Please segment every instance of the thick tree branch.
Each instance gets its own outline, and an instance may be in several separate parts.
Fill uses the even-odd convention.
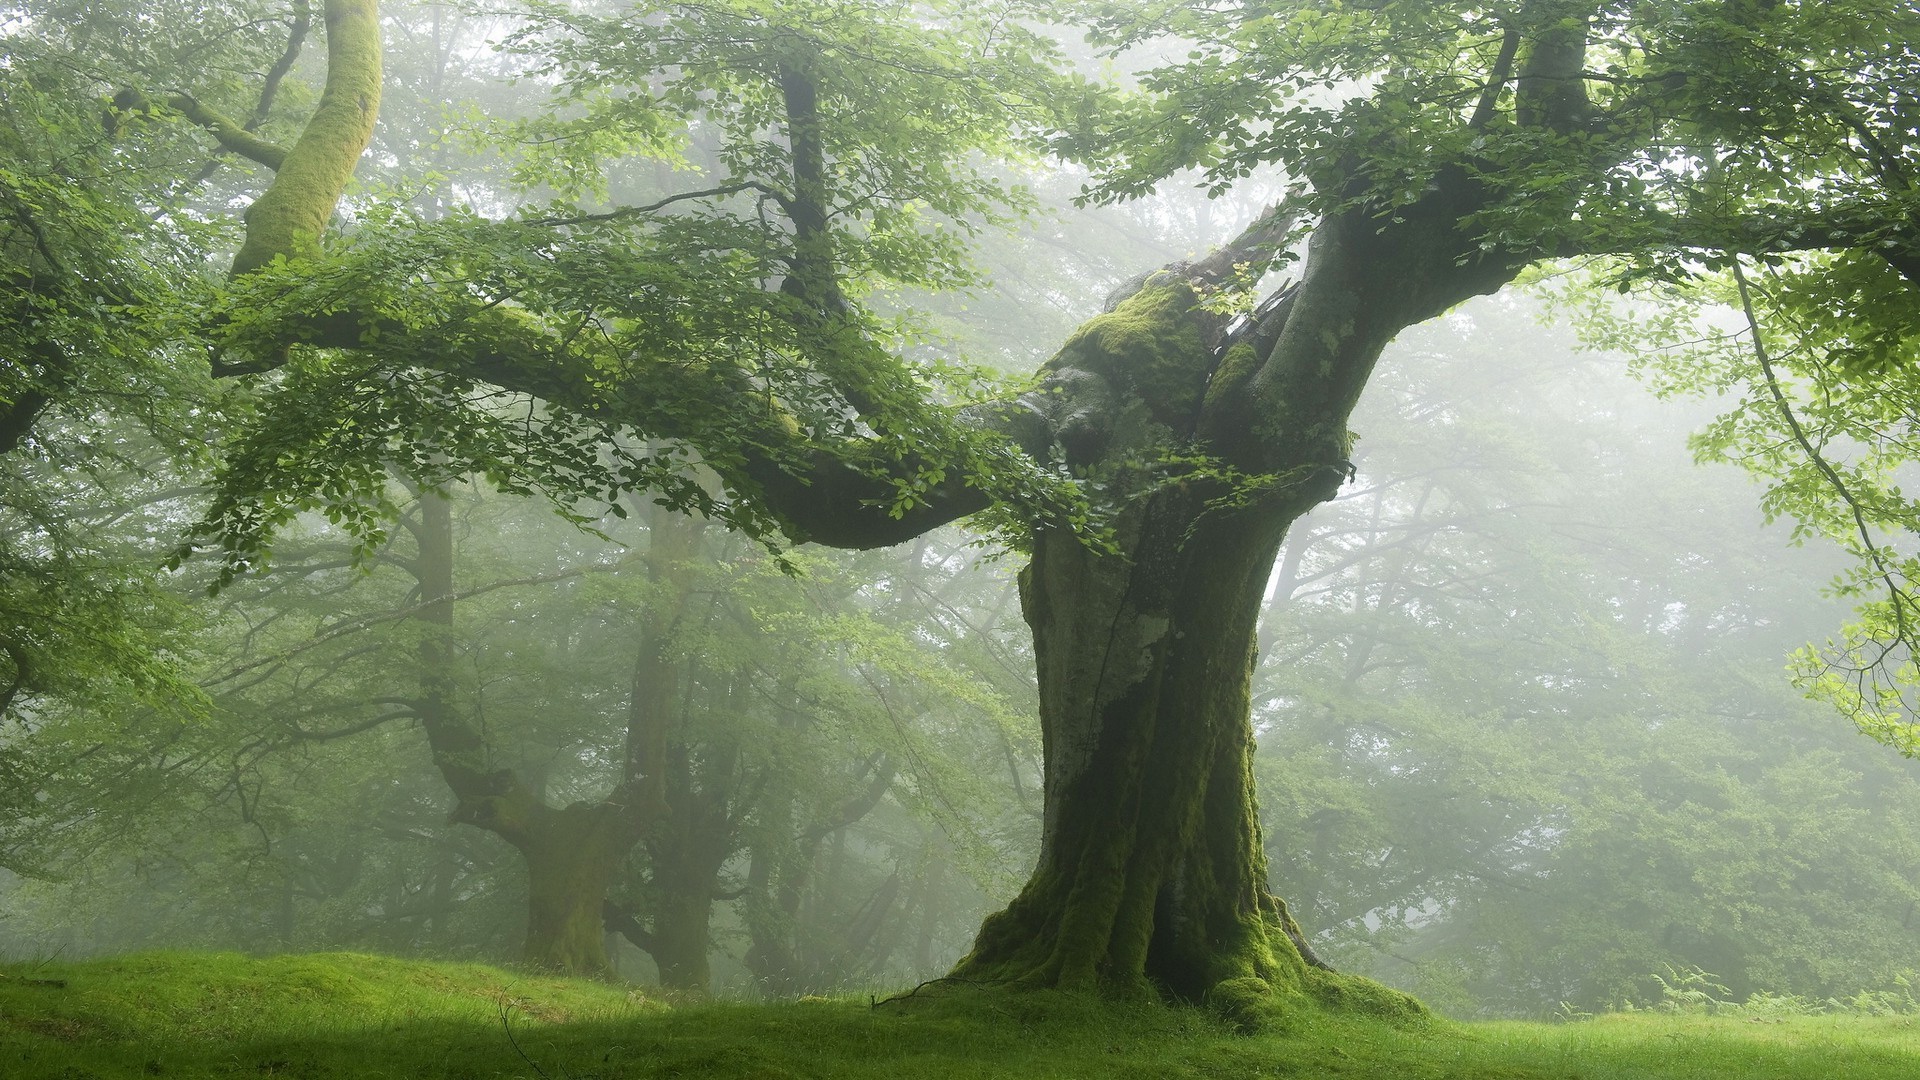
[[[853,825],[866,817],[875,808],[891,787],[897,773],[897,768],[891,757],[883,754],[873,764],[873,774],[866,787],[837,806],[822,820],[814,823],[802,833],[799,839],[804,843],[816,843],[840,829]]]
[[[692,438],[701,434],[659,399],[685,393],[697,401],[738,400],[731,462],[714,462],[730,482],[762,498],[797,538],[852,548],[893,544],[989,504],[990,498],[952,470],[904,512],[895,479],[849,464],[857,445],[821,449],[769,402],[767,392],[744,373],[656,365],[610,389],[600,357],[573,354],[582,344],[561,338],[509,305],[486,305],[441,328],[425,329],[355,311],[315,311],[283,318],[272,341],[242,342],[253,356],[216,363],[216,375],[239,375],[279,367],[290,344],[362,350],[374,344],[411,364],[535,396],[560,408],[664,438]],[[246,213],[246,240],[230,272],[236,280],[277,260],[310,258],[370,137],[379,96],[380,46],[374,0],[327,0],[328,72],[321,104],[283,160],[273,183]],[[782,204],[795,226],[794,252],[783,291],[795,297],[806,351],[815,356],[834,387],[863,417],[885,416],[881,402],[898,391],[888,361],[842,314],[845,305],[835,278],[827,195],[827,162],[812,58],[797,55],[782,63],[778,73],[785,106],[795,191],[787,196],[757,182],[737,188],[761,190]],[[1003,406],[979,411],[967,420],[1010,422],[1030,450],[1048,441],[1021,407]],[[638,209],[540,222],[555,226],[628,216],[649,210]],[[666,199],[650,208],[736,189],[724,187]],[[930,469],[909,460],[898,465],[902,478]]]
[[[1508,28],[1504,33],[1500,50],[1468,124],[1469,129],[1483,129],[1488,125],[1496,113],[1499,98],[1507,82],[1512,78],[1514,61],[1521,41],[1521,36],[1517,29]]]
[[[1785,209],[1741,215],[1694,215],[1646,212],[1630,223],[1612,223],[1589,234],[1563,233],[1542,256],[1566,258],[1601,255],[1632,255],[1685,251],[1726,252],[1750,255],[1773,255],[1809,251],[1860,251],[1882,259],[1914,288],[1920,290],[1920,228],[1907,223],[1907,207],[1895,200],[1853,203],[1824,210],[1802,212]]]
[[[655,953],[657,943],[652,933],[645,928],[631,911],[609,899],[602,902],[602,917],[605,927],[626,937],[632,944],[651,955]]]
[[[716,198],[751,190],[758,191],[784,207],[791,207],[791,197],[762,182],[749,180],[710,188],[676,193],[649,204],[621,207],[605,212],[528,220],[527,224],[544,227],[560,227],[594,223],[602,223],[647,216],[676,203],[695,199]]]

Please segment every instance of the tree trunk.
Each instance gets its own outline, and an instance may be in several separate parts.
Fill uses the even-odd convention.
[[[607,804],[576,803],[558,810],[542,805],[533,807],[525,829],[509,838],[522,853],[528,870],[528,923],[522,958],[534,968],[598,977],[609,973],[601,908],[609,888],[627,854],[639,839],[640,830],[630,816]]]
[[[1289,517],[1284,506],[1206,514],[1206,493],[1223,494],[1216,485],[1189,485],[1161,492],[1122,516],[1119,552],[1095,554],[1070,535],[1043,535],[1021,580],[1023,608],[1035,635],[1046,758],[1046,812],[1039,865],[1018,899],[986,923],[959,973],[968,978],[1139,995],[1153,986],[1184,1001],[1219,1000],[1305,986],[1311,958],[1283,902],[1269,893],[1252,783],[1249,695],[1258,601]]]
[[[646,840],[651,873],[647,893],[652,910],[652,928],[643,945],[657,964],[661,986],[702,995],[711,992],[711,909],[720,890],[720,871],[736,848],[735,800],[738,759],[737,745],[724,736],[708,744],[697,760],[683,728],[676,743],[668,747],[666,785],[670,814]]]
[[[658,968],[660,984],[666,988],[700,994],[711,992],[712,981],[709,957],[711,937],[710,923],[715,883],[712,875],[689,880],[669,879],[655,891],[652,936],[650,952]]]
[[[499,767],[487,738],[458,705],[454,661],[454,547],[450,503],[441,493],[420,493],[418,521],[409,525],[419,544],[418,577],[424,602],[416,618],[426,626],[419,647],[422,693],[412,704],[430,743],[436,767],[457,799],[450,820],[476,826],[503,838],[520,852],[527,865],[529,908],[523,959],[536,968],[595,977],[609,974],[601,910],[614,874],[650,825],[666,815],[655,739],[645,722],[645,677],[652,672],[653,643],[644,648],[631,711],[626,775],[607,797],[596,803],[578,802],[559,809],[545,803],[536,787],[512,769]]]
[[[1463,265],[1453,216],[1423,206],[1404,228],[1384,229],[1363,212],[1319,223],[1303,281],[1247,318],[1231,321],[1197,303],[1245,260],[1271,251],[1284,221],[1261,221],[1228,249],[1197,263],[1164,269],[1079,331],[1047,366],[1047,392],[1036,399],[1070,465],[1085,472],[1115,507],[1110,551],[1094,550],[1067,532],[1042,533],[1021,580],[1022,605],[1036,642],[1045,760],[1045,809],[1041,855],[1031,880],[1006,910],[988,919],[956,974],[970,980],[1210,1002],[1243,1022],[1312,998],[1360,999],[1377,1011],[1418,1012],[1418,1003],[1361,979],[1335,975],[1316,960],[1283,902],[1269,891],[1252,781],[1249,703],[1259,609],[1279,546],[1292,522],[1335,493],[1351,469],[1346,421],[1383,347],[1400,330],[1512,276],[1506,266]]]
[[[790,831],[793,812],[791,792],[763,794],[762,813],[770,820],[764,824],[762,840],[754,846],[748,872],[746,900],[743,911],[751,942],[742,959],[763,995],[772,1001],[796,997],[809,987],[809,975],[795,946],[795,932],[803,891],[816,853],[817,839],[805,837],[790,845],[783,837]]]

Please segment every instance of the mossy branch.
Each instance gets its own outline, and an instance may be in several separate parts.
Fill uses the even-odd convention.
[[[317,255],[321,236],[372,137],[381,93],[382,59],[376,0],[327,0],[323,8],[328,40],[328,70],[320,102],[291,150],[285,156],[269,189],[246,211],[246,239],[230,270],[235,278],[266,266],[278,258],[295,259]]]
[[[287,154],[286,149],[255,134],[233,119],[186,94],[167,96],[161,104],[208,131],[223,149],[275,170],[281,169]],[[119,92],[113,99],[115,112],[109,115],[109,131],[121,114],[153,115],[160,108],[147,94],[130,88]]]

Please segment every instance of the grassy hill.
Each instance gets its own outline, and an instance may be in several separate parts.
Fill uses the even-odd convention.
[[[1238,1036],[1200,1010],[1113,1006],[1056,994],[958,992],[881,1005],[847,999],[774,1005],[705,1004],[670,1007],[624,987],[522,974],[483,966],[340,954],[253,958],[231,954],[154,953],[76,964],[0,964],[0,1076],[12,1080],[86,1080],[93,1077],[528,1078],[615,1080],[621,1078],[942,1080],[1084,1078],[1402,1077],[1471,1080],[1712,1078],[1920,1080],[1920,1017],[1727,1017],[1630,1014],[1566,1024],[1424,1022],[1397,1026],[1361,1017],[1302,1015],[1288,1030]]]

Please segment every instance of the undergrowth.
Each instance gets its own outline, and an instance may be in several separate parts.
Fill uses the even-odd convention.
[[[1896,976],[1889,987],[1862,990],[1846,996],[1815,997],[1761,990],[1737,1001],[1717,976],[1698,967],[1669,967],[1651,976],[1658,987],[1658,996],[1648,1004],[1629,1000],[1622,1005],[1622,1011],[1647,1010],[1670,1014],[1726,1016],[1767,1019],[1829,1015],[1873,1017],[1920,1016],[1920,997],[1916,997],[1913,980],[1906,976]]]

